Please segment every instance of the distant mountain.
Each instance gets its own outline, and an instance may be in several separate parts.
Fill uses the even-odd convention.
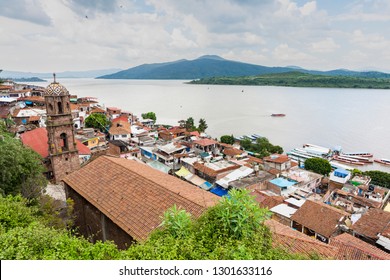
[[[194,79],[219,76],[228,76],[233,77],[249,75],[254,75],[270,73],[278,73],[291,71],[292,69],[284,67],[269,67],[233,61],[224,59],[218,56],[212,55],[206,55],[193,60],[180,60],[172,62],[149,64],[145,64],[131,68],[113,74],[96,77],[99,79]]]
[[[237,77],[289,72],[294,71],[318,75],[337,76],[368,77],[366,78],[390,78],[390,74],[374,71],[362,72],[340,69],[328,71],[307,70],[298,66],[278,67],[270,67],[252,64],[229,60],[223,58],[215,55],[205,55],[193,60],[180,60],[171,62],[148,64],[141,65],[111,74],[99,76],[96,79],[180,79],[189,80],[214,77]]]
[[[114,69],[93,70],[85,71],[74,71],[56,72],[56,77],[61,78],[93,78],[97,76],[105,75],[117,72],[122,69]],[[27,79],[34,77],[44,79],[52,79],[54,73],[35,73],[31,72],[11,71],[3,70],[0,74],[0,78],[22,79],[22,78]]]
[[[10,79],[14,81],[15,82],[44,82],[48,81],[37,77],[32,77],[30,78],[8,78],[6,79]]]

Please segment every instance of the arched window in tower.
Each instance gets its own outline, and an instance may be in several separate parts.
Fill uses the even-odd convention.
[[[67,103],[67,108],[68,112],[70,110],[70,106],[68,101]]]
[[[63,111],[62,102],[58,102],[57,105],[58,103],[58,112],[59,114],[63,114]]]
[[[53,110],[53,105],[51,104],[49,104],[49,109],[51,113]]]
[[[68,138],[66,133],[62,133],[60,136],[61,142],[60,140],[60,144],[61,146],[63,151],[68,151],[69,148],[68,143]]]

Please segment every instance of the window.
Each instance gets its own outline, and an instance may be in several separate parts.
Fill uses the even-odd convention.
[[[68,151],[69,147],[68,146],[68,138],[66,133],[62,133],[60,136],[61,141],[60,144],[62,148],[63,151]]]
[[[59,114],[63,114],[62,102],[58,102],[57,105],[58,103],[58,112]]]

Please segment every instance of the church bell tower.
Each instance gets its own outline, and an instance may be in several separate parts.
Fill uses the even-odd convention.
[[[54,73],[54,80],[45,90],[44,96],[46,104],[47,118],[47,127],[49,151],[49,157],[55,183],[59,183],[66,175],[80,168],[80,164],[79,157],[74,134],[73,120],[71,112],[69,91],[57,81]]]

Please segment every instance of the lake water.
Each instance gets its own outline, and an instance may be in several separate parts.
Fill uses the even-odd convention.
[[[304,88],[252,86],[196,85],[185,84],[186,81],[170,80],[107,80],[85,79],[62,79],[58,81],[74,95],[97,97],[101,105],[116,107],[132,112],[138,116],[142,113],[152,111],[156,113],[158,123],[177,125],[179,120],[193,117],[197,123],[200,118],[204,118],[208,125],[207,133],[216,138],[226,134],[235,136],[257,134],[267,137],[273,144],[282,146],[285,152],[306,143],[310,143],[331,148],[341,146],[344,152],[372,152],[375,158],[390,158],[390,90]],[[390,172],[390,167],[376,164],[358,168],[364,170],[372,169]],[[271,117],[271,113],[285,113],[286,117]],[[46,86],[49,82],[33,84]]]

